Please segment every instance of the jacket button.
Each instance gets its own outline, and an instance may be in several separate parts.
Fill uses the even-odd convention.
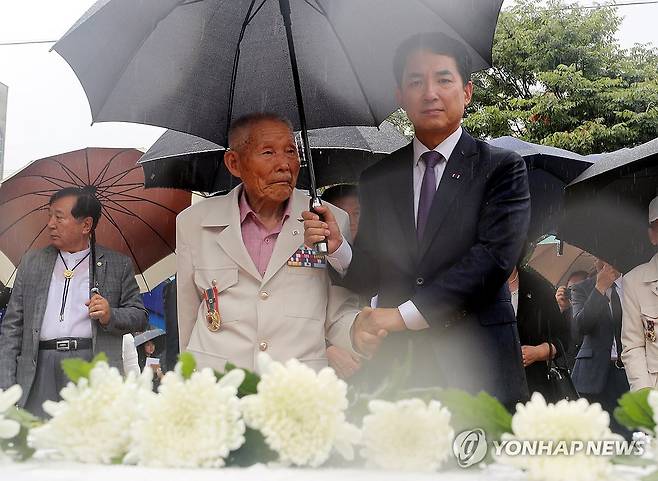
[[[418,277],[416,280],[416,284],[417,286],[421,286],[424,285],[424,279],[422,277]]]
[[[259,343],[259,347],[260,351],[266,351],[268,347],[268,343],[264,341],[262,341]]]
[[[260,298],[264,300],[268,299],[269,295],[269,293],[265,291],[261,291],[259,295],[260,295]]]

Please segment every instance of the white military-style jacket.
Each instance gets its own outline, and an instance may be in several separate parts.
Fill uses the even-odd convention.
[[[635,391],[646,387],[657,388],[658,375],[658,253],[649,262],[638,266],[624,276],[623,281],[622,358],[631,390]]]
[[[180,213],[177,219],[177,300],[180,349],[194,354],[199,368],[208,367],[222,370],[227,361],[243,368],[257,371],[256,358],[260,351],[267,352],[274,360],[281,361],[296,358],[317,371],[327,365],[325,339],[355,355],[350,338],[350,329],[359,310],[358,296],[343,288],[332,284],[326,267],[308,266],[309,262],[299,262],[304,236],[301,212],[308,209],[310,197],[295,188],[291,197],[290,216],[285,220],[264,276],[260,274],[246,249],[242,238],[238,200],[243,188],[241,184],[226,195],[207,199],[193,205]],[[218,309],[221,320],[221,328],[213,333],[207,320],[207,305],[202,296],[203,291],[212,288],[214,283],[218,293]],[[344,235],[349,236],[347,213],[327,203],[332,210]]]

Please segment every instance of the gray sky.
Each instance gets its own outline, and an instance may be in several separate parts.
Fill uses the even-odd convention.
[[[163,130],[158,128],[124,123],[103,123],[90,126],[91,116],[85,95],[75,75],[62,58],[55,52],[49,53],[50,44],[23,46],[0,46],[0,82],[9,86],[5,156],[5,176],[9,175],[29,162],[46,156],[90,146],[148,148],[159,136]],[[51,40],[60,37],[95,0],[0,0],[0,42]],[[658,4],[619,7],[619,11],[625,18],[619,37],[623,46],[630,46],[637,42],[658,45],[658,31],[655,27],[655,20],[658,16]],[[579,4],[592,5],[592,0],[579,0]],[[506,0],[504,6],[513,1]]]

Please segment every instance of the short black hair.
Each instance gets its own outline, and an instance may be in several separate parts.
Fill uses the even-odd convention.
[[[578,270],[576,271],[575,271],[570,274],[569,275],[566,280],[567,283],[574,278],[578,277],[582,277],[583,280],[587,279],[589,276],[588,272],[587,272],[583,270]]]
[[[445,55],[454,59],[461,77],[464,85],[470,81],[472,70],[472,59],[463,43],[441,32],[427,32],[413,35],[402,42],[396,49],[393,61],[393,70],[399,88],[402,84],[402,78],[409,55],[419,50],[426,50],[436,54]]]
[[[338,184],[325,189],[321,196],[321,199],[328,202],[333,203],[338,199],[345,197],[354,196],[358,197],[358,189],[356,185],[350,184]]]
[[[293,127],[290,121],[286,118],[278,114],[271,112],[256,112],[244,115],[232,122],[228,134],[228,145],[231,150],[236,150],[242,145],[238,145],[240,136],[246,130],[250,128],[255,124],[265,121],[270,121],[279,122],[287,126],[293,132]]]
[[[81,220],[87,217],[91,217],[93,221],[92,232],[96,227],[101,215],[101,205],[95,194],[96,190],[94,186],[87,186],[85,187],[66,187],[52,194],[49,201],[49,205],[62,198],[67,197],[74,197],[77,199],[75,204],[71,211],[72,216],[78,220]]]

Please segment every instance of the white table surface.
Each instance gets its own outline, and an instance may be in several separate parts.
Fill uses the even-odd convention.
[[[25,463],[0,464],[0,481],[371,481],[477,481],[481,480],[494,481],[522,481],[526,479],[523,473],[510,467],[495,465],[462,471],[452,471],[433,473],[418,473],[349,469],[314,469],[288,468],[257,465],[247,468],[193,469],[158,469],[119,465],[96,465],[54,461],[32,460]],[[616,466],[610,479],[617,481],[629,481],[638,480],[649,471],[636,468]]]

